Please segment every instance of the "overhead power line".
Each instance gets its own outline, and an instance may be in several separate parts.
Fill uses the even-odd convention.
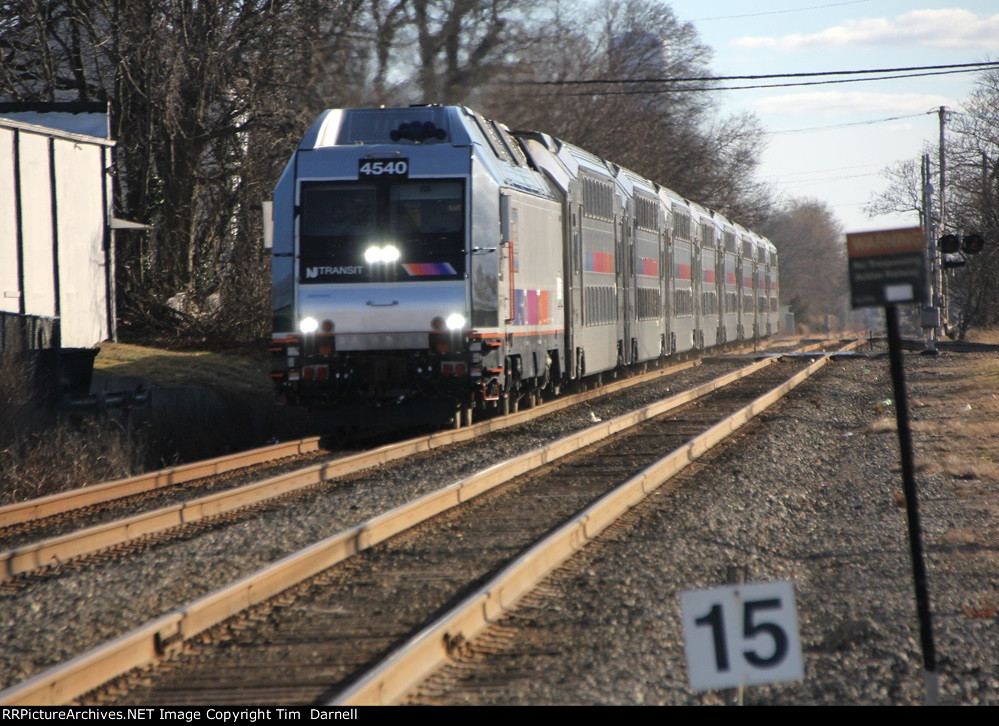
[[[861,165],[857,165],[820,169],[813,169],[791,172],[783,172],[779,175],[782,179],[791,176],[813,175],[819,173],[824,173],[844,171],[860,169],[883,169],[883,164],[865,164]]]
[[[793,185],[796,187],[804,187],[821,185],[833,182],[861,178],[879,176],[879,172],[873,172],[871,173],[850,175],[836,176],[812,179],[794,180]]]
[[[818,9],[865,3],[871,0],[852,0],[848,2],[843,2],[800,8],[762,12],[738,15],[720,16],[694,19],[689,22],[695,22],[710,21],[726,19],[734,19],[782,14],[808,11]]]
[[[767,132],[773,135],[806,133],[823,130],[869,125],[913,118],[929,115],[934,115],[938,113],[937,109],[920,113],[875,119],[864,121],[795,129],[773,131]]]
[[[673,87],[649,89],[607,90],[592,89],[583,91],[567,92],[558,92],[542,95],[563,96],[578,96],[649,95],[672,93],[710,92],[714,91],[801,87],[914,78],[967,73],[983,69],[962,69],[919,73],[904,73],[893,75],[814,81],[744,85],[736,86]],[[628,83],[621,81],[615,81],[611,83]],[[990,67],[999,67],[998,62]]]
[[[754,80],[768,80],[816,77],[896,73],[906,73],[918,71],[954,71],[958,69],[965,69],[960,72],[971,72],[999,67],[999,60],[973,63],[852,70],[771,74],[720,76],[697,76],[665,78],[615,79],[577,79],[546,81],[525,81],[525,85],[554,85],[558,86],[579,85],[601,85],[655,83],[673,83]]]

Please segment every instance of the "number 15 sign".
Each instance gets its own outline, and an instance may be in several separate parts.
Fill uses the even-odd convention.
[[[790,582],[776,582],[738,585],[681,593],[681,600],[690,686],[695,690],[717,689],[777,682],[802,680],[803,665],[793,589]]]

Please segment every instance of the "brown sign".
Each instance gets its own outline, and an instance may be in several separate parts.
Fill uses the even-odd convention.
[[[919,227],[900,229],[851,233],[847,234],[847,249],[849,258],[876,256],[888,256],[909,253],[916,253],[923,254],[925,250],[925,235],[923,230]]]
[[[922,228],[911,228],[854,233],[847,234],[847,245],[851,290],[851,304],[856,308],[919,302],[924,302],[926,297],[925,237]]]

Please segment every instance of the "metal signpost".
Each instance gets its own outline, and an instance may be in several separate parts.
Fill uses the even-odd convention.
[[[885,306],[890,361],[901,455],[901,462],[911,556],[926,683],[926,704],[938,704],[938,680],[925,567],[922,548],[918,501],[915,483],[912,444],[897,311],[896,304],[926,303],[926,243],[923,229],[913,228],[847,234],[852,307],[857,308],[881,305]]]

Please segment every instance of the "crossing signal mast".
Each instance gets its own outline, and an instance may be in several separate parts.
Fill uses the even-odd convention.
[[[938,202],[939,216],[934,225],[932,210],[933,187],[930,181],[930,163],[928,154],[923,157],[923,218],[929,268],[928,306],[923,308],[922,325],[926,332],[926,352],[936,352],[936,341],[945,319],[946,297],[944,270],[962,267],[984,248],[984,238],[978,233],[965,234],[961,231],[943,234],[946,227],[946,157],[945,134],[946,107],[940,106],[939,111],[939,189]]]

